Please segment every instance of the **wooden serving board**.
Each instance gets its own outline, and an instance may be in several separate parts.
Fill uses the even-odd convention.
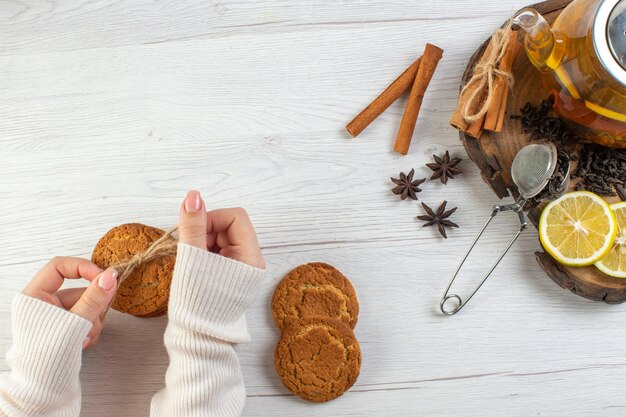
[[[526,102],[538,104],[547,97],[543,88],[540,74],[522,51],[513,68],[515,83],[507,105],[507,114],[502,132],[496,133],[485,131],[478,140],[460,131],[460,137],[469,156],[479,168],[485,181],[499,198],[517,195],[517,190],[511,179],[510,168],[513,160],[518,151],[530,142],[530,137],[522,132],[520,121],[507,116],[518,114]],[[592,266],[579,268],[565,266],[557,262],[548,254],[542,251],[537,251],[536,258],[541,267],[554,282],[578,295],[594,300],[609,303],[621,303],[626,301],[626,279],[619,279],[608,276]],[[549,0],[530,6],[538,11],[551,23],[572,0]],[[463,76],[462,85],[468,81],[489,40],[489,38],[472,56]],[[530,221],[537,227],[540,212],[540,208],[534,208],[529,214]]]

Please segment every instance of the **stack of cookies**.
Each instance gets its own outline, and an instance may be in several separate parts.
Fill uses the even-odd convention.
[[[309,263],[297,267],[285,276],[275,290],[272,301],[273,319],[282,332],[275,351],[275,366],[282,383],[291,391],[306,400],[314,402],[325,402],[340,396],[353,385],[359,375],[361,363],[361,352],[353,331],[357,322],[359,306],[354,289],[350,282],[342,273],[332,266],[324,263]]]
[[[154,317],[166,314],[170,288],[176,256],[172,255],[166,255],[141,264],[135,268],[129,276],[120,284],[111,307],[119,311],[139,317]],[[129,260],[137,253],[145,251],[151,244],[165,234],[163,230],[137,223],[119,225],[108,231],[99,241],[95,247],[92,256],[92,262],[104,269],[112,265]]]

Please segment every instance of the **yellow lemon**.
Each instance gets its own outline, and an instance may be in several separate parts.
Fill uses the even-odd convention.
[[[603,272],[611,276],[621,278],[626,278],[626,202],[614,203],[610,206],[614,213],[617,221],[617,236],[611,248],[607,254],[594,264],[595,266]]]
[[[616,218],[610,206],[599,196],[593,193],[585,191],[578,191],[565,194],[558,199],[548,204],[543,211],[539,223],[539,237],[544,248],[558,261],[569,266],[583,266],[590,265],[602,258],[611,250],[617,231]]]

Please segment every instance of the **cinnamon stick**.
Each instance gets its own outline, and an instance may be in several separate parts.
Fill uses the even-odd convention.
[[[374,120],[381,114],[406,91],[412,86],[421,61],[421,56],[399,76],[374,100],[354,118],[351,122],[347,124],[346,128],[352,137],[356,137]]]
[[[431,44],[427,43],[414,81],[398,132],[394,148],[395,151],[404,155],[408,153],[418,115],[420,110],[424,94],[431,80],[438,63],[442,56],[443,50]]]
[[[459,96],[458,102],[455,111],[452,116],[449,123],[454,127],[460,131],[466,132],[469,124],[462,115],[462,105],[464,102],[463,98],[468,94],[464,94],[463,96]]]
[[[483,127],[485,119],[485,118],[484,114],[481,118],[469,124],[465,132],[465,133],[474,138],[479,139],[482,135],[483,131]]]
[[[503,98],[499,113],[498,114],[498,118],[496,124],[495,129],[492,130],[495,132],[501,132],[503,127],[506,111],[508,100],[508,91]]]
[[[493,95],[493,99],[487,111],[483,127],[484,129],[497,132],[501,131],[502,124],[498,130],[499,121],[504,119],[504,114],[506,110],[506,106],[508,99],[509,86],[506,79],[503,75],[498,74],[494,84]],[[517,40],[517,32],[512,30],[507,33],[509,39],[506,50],[499,65],[499,70],[510,73],[513,65],[521,49],[521,45]]]
[[[504,98],[501,106],[495,131],[498,132],[502,131],[507,105],[509,94],[508,90],[504,94]],[[513,62],[515,62],[520,52],[523,48],[522,43],[518,42],[516,38],[515,42],[515,46],[516,50],[512,53],[514,54]]]

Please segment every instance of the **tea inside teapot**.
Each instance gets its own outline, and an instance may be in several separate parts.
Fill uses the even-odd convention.
[[[589,139],[609,146],[626,147],[626,0],[575,0],[561,12],[551,27],[543,17],[533,9],[524,9],[515,17],[514,22],[526,31],[524,44],[528,58],[541,72],[553,74],[561,89],[555,97],[555,110],[562,116],[586,129],[582,134]]]

